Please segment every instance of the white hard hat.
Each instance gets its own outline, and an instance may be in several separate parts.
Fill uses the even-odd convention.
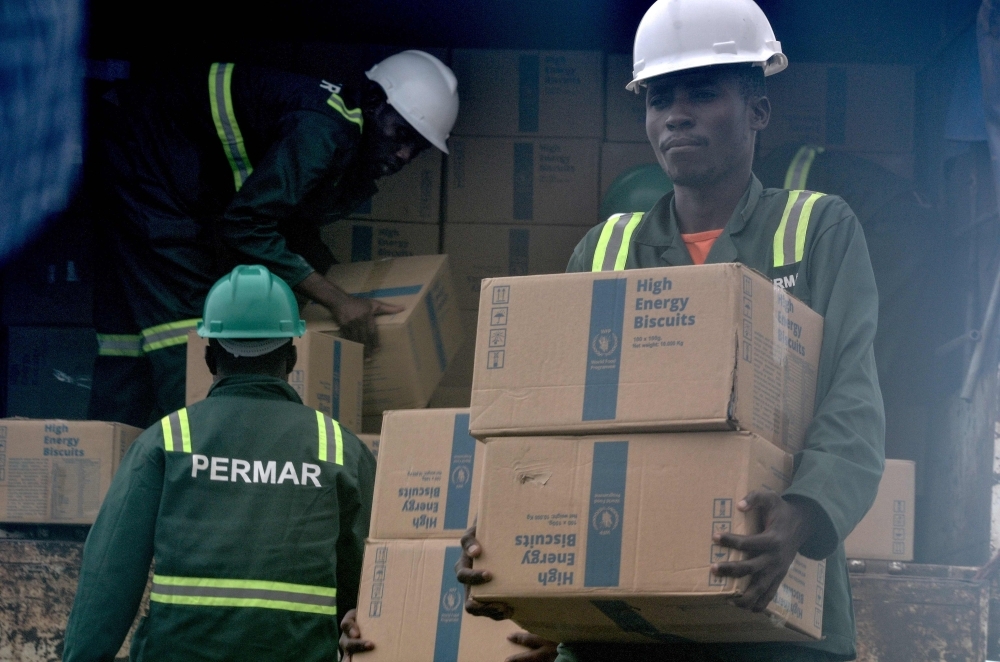
[[[754,63],[763,67],[765,76],[780,72],[787,67],[788,62],[764,13],[753,0],[657,0],[646,12],[636,32],[633,59],[633,79],[626,88],[637,92],[645,80],[679,71],[707,66],[740,63]]]
[[[389,57],[372,67],[366,74],[369,79],[379,84],[386,93],[388,102],[410,125],[432,144],[443,152],[448,153],[446,142],[457,118],[459,103],[457,89],[457,80],[452,70],[434,56],[420,50],[408,50]]]

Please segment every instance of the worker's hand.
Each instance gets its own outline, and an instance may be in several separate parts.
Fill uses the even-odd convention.
[[[482,547],[476,538],[476,527],[474,526],[466,531],[461,540],[463,553],[455,567],[457,580],[466,586],[466,597],[465,608],[468,613],[477,616],[484,616],[497,620],[505,620],[510,618],[512,611],[511,607],[503,603],[480,603],[470,597],[470,587],[483,584],[492,580],[493,576],[490,571],[473,569],[473,560],[481,555]]]
[[[348,296],[330,308],[332,314],[340,329],[341,336],[346,339],[361,343],[365,346],[365,357],[369,357],[379,348],[379,339],[375,318],[384,315],[390,315],[402,312],[404,307],[386,303],[381,301]]]
[[[513,643],[531,649],[525,652],[509,656],[505,662],[554,662],[558,656],[557,642],[553,642],[527,632],[519,632],[508,635],[507,639]]]
[[[779,587],[801,546],[808,540],[821,513],[817,504],[807,500],[786,500],[771,490],[760,490],[749,493],[736,507],[743,512],[755,512],[763,525],[761,534],[743,536],[730,533],[713,535],[713,540],[720,545],[745,552],[745,558],[741,561],[712,564],[711,571],[717,576],[737,578],[750,576],[750,581],[742,595],[733,601],[737,606],[757,612],[763,611],[775,596]]]
[[[357,609],[352,609],[346,613],[341,623],[341,635],[339,643],[342,651],[344,655],[344,659],[350,661],[354,653],[359,653],[373,650],[376,646],[372,642],[361,638],[361,631],[357,624]]]

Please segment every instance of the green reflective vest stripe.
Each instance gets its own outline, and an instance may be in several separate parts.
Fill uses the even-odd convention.
[[[316,414],[318,429],[318,459],[323,462],[332,461],[328,458],[332,457],[335,464],[344,465],[343,450],[343,439],[341,426],[337,421],[326,416],[317,410]]]
[[[349,109],[341,97],[333,92],[328,99],[327,104],[339,113],[348,121],[357,124],[359,128],[363,128],[363,121],[362,110],[359,108],[353,109]]]
[[[234,63],[213,63],[210,68],[208,81],[211,110],[217,132],[233,173],[235,188],[239,190],[253,171],[245,147],[244,140],[235,117],[231,92],[231,80]]]
[[[624,270],[632,234],[644,215],[641,211],[635,213],[613,214],[605,223],[602,229],[595,252],[591,271],[617,271]]]
[[[773,239],[773,249],[774,267],[781,267],[801,262],[804,256],[805,241],[810,218],[814,203],[825,194],[809,191],[793,190],[788,192],[788,197],[782,217]]]
[[[154,574],[150,600],[155,602],[190,606],[260,608],[302,612],[332,616],[336,615],[336,588],[266,581],[163,576]]]
[[[787,170],[783,188],[791,190],[801,190],[806,188],[810,169],[817,155],[824,152],[824,148],[810,145],[805,145],[800,148],[791,162]]]
[[[186,343],[189,330],[195,329],[200,319],[196,318],[163,324],[145,329],[141,332],[142,340],[142,350],[147,353],[163,348]]]
[[[143,355],[141,335],[119,334],[105,334],[97,333],[98,356],[139,357]]]
[[[186,453],[192,453],[190,428],[186,409],[180,409],[161,419],[162,434],[164,441],[164,447],[167,452],[182,451]]]

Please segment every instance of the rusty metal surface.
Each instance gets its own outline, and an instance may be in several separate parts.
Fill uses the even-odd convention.
[[[83,542],[0,539],[0,662],[56,662],[61,660],[65,627],[77,586],[83,547]],[[127,649],[135,623],[118,655],[121,660],[127,658]],[[148,588],[139,614],[145,613],[148,605]]]
[[[861,563],[852,561],[850,565],[852,590],[858,630],[858,662],[981,662],[986,659],[989,609],[989,583],[972,580],[976,568],[867,561]]]

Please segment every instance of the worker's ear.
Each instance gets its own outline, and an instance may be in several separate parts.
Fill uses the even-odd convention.
[[[747,110],[749,117],[750,128],[755,131],[762,131],[768,127],[771,111],[771,105],[767,96],[753,97],[747,102]]]
[[[297,347],[292,343],[288,351],[286,365],[286,376],[290,374],[294,369],[297,362]]]
[[[217,362],[215,352],[211,344],[208,344],[205,349],[205,361],[213,377],[217,375]]]

